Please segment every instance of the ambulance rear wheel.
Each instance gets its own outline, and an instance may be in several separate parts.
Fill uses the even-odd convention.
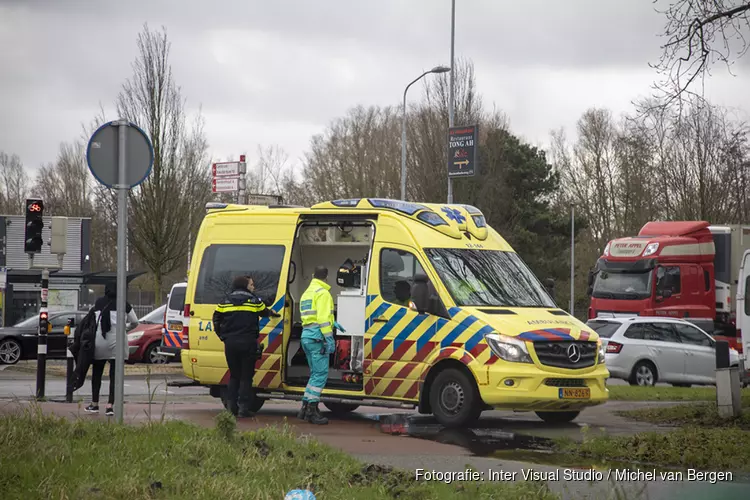
[[[263,406],[265,402],[266,398],[261,398],[256,396],[252,400],[249,410],[253,412],[257,413]],[[229,411],[229,405],[227,395],[229,390],[225,387],[222,387],[220,391],[220,398],[225,409]]]
[[[438,422],[448,428],[467,427],[471,425],[479,418],[483,406],[476,387],[473,381],[464,371],[453,368],[449,368],[440,372],[432,382],[429,395],[432,412]]]
[[[329,402],[325,402],[324,405],[330,412],[337,416],[345,415],[354,411],[360,406],[356,404],[339,403]]]

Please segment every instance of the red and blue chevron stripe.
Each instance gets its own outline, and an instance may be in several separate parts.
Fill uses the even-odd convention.
[[[543,329],[524,332],[518,335],[517,338],[529,341],[568,341],[577,340],[570,333],[570,329],[563,329],[551,328],[549,329]]]

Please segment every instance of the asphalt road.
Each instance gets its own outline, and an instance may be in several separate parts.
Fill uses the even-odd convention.
[[[184,379],[180,376],[170,375],[153,375],[148,378],[141,375],[136,376],[126,376],[124,386],[126,399],[131,398],[141,399],[150,395],[155,396],[208,396],[208,389],[200,387],[171,388],[166,385],[166,380]],[[33,397],[36,393],[36,376],[31,373],[14,371],[12,367],[2,365],[0,369],[0,398],[26,398]],[[55,399],[64,398],[66,391],[66,382],[64,378],[47,375],[45,386],[45,397]],[[91,394],[90,376],[87,383],[73,395],[78,398],[89,398]],[[109,380],[105,374],[102,385],[101,394],[105,398],[109,389]]]
[[[330,445],[342,449],[365,462],[391,466],[415,472],[415,480],[425,480],[423,476],[417,477],[417,469],[446,473],[463,471],[469,466],[483,474],[484,481],[524,480],[524,472],[547,473],[550,487],[568,499],[647,498],[651,500],[750,499],[750,479],[736,475],[731,482],[712,484],[706,481],[668,481],[659,479],[640,481],[615,481],[613,476],[606,480],[611,467],[599,468],[601,476],[587,464],[573,463],[566,458],[538,452],[534,448],[543,447],[546,438],[566,437],[582,439],[584,425],[592,433],[623,435],[652,430],[664,432],[670,429],[631,421],[613,414],[617,410],[668,404],[663,402],[640,403],[616,401],[585,410],[573,424],[552,426],[543,422],[532,413],[485,412],[477,427],[455,431],[443,429],[431,417],[419,416],[410,411],[368,407],[362,407],[347,417],[339,418],[329,415],[331,422],[329,426],[315,426],[296,421],[297,403],[271,401],[266,403],[256,418],[238,422],[241,430],[288,422],[301,434],[309,434]],[[174,388],[165,386],[165,376],[152,376],[150,389],[144,376],[125,377],[126,421],[136,423],[151,416],[191,421],[199,425],[213,427],[215,416],[222,410],[221,403],[208,396],[208,389],[192,387]],[[11,410],[35,394],[35,375],[5,369],[0,372],[0,412]],[[77,418],[108,418],[83,413],[80,405],[50,402],[42,404],[43,410]],[[49,376],[46,387],[47,398],[61,400],[65,392],[64,379]],[[654,471],[650,466],[614,465],[617,470],[634,473]],[[75,396],[88,402],[91,386],[88,382]],[[107,393],[108,383],[105,378],[102,390]],[[143,404],[151,399],[156,405]]]

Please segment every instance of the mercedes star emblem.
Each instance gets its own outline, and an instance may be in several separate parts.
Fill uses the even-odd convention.
[[[567,353],[569,358],[572,363],[576,363],[580,360],[581,356],[581,354],[579,346],[575,344],[571,344],[567,349]]]

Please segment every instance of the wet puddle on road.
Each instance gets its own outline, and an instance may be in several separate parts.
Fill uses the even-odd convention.
[[[434,422],[431,418],[404,414],[385,414],[367,416],[371,419],[377,421],[380,431],[392,435],[400,435],[437,442],[443,444],[458,446],[468,451],[474,456],[508,460],[569,468],[629,467],[637,464],[610,462],[593,465],[591,459],[580,458],[556,452],[554,439],[548,437],[512,432],[497,428],[450,429]],[[496,425],[502,425],[503,422],[491,422]]]

